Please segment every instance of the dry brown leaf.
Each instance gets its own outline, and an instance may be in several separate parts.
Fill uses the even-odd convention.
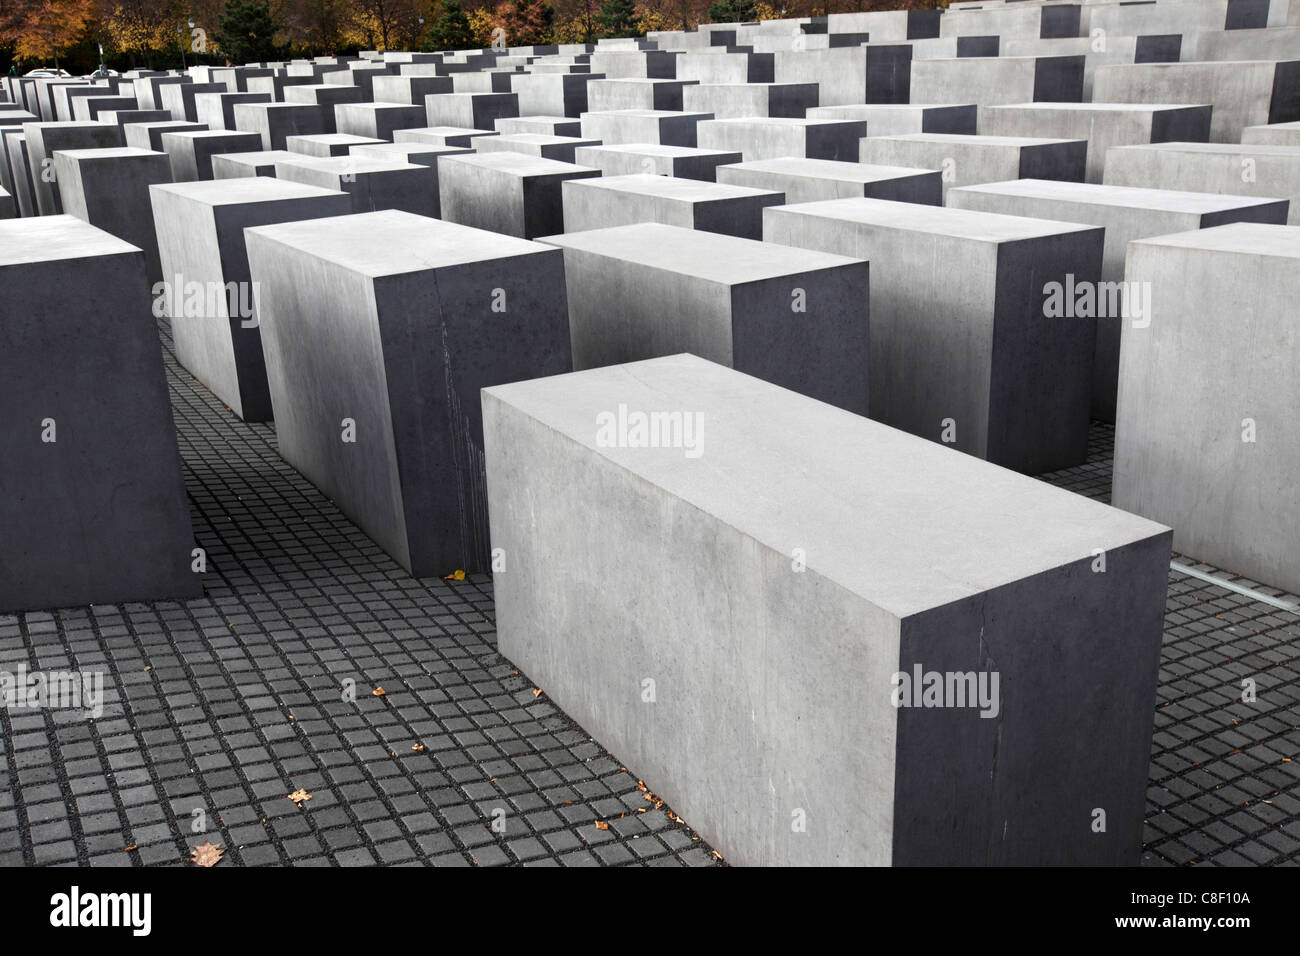
[[[201,867],[209,868],[220,862],[224,854],[221,843],[214,845],[209,841],[192,849],[191,861]]]
[[[717,860],[722,861],[723,859],[722,855],[717,851],[713,849],[712,854]]]
[[[300,789],[286,796],[301,807],[305,801],[313,799],[311,795],[304,789]]]
[[[540,689],[535,689],[531,692],[535,698],[539,697],[544,692]]]
[[[451,574],[444,576],[444,579],[451,580],[462,581],[466,579],[466,574],[464,570],[458,569]]]
[[[132,844],[124,847],[124,852],[130,852],[135,850],[139,847],[136,844]]]
[[[411,749],[416,752],[422,752],[425,750],[425,746],[423,744],[417,743],[412,746]]]
[[[608,823],[597,819],[594,823],[595,828],[599,830],[606,831],[610,828]]]
[[[386,696],[386,692],[382,686],[378,686],[373,692],[372,690],[372,695],[379,697]]]

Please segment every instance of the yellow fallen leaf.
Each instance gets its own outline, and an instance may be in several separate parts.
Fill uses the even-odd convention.
[[[379,697],[386,696],[386,692],[382,686],[378,686],[373,692],[372,690],[372,695]]]
[[[447,580],[451,580],[462,581],[466,579],[466,574],[464,570],[458,569],[457,570],[443,578]]]
[[[597,819],[594,823],[595,828],[599,830],[606,831],[610,828],[608,823]]]
[[[416,752],[422,752],[425,750],[425,746],[423,744],[417,743],[412,746],[411,749]]]
[[[313,799],[311,795],[304,789],[300,789],[286,796],[301,807],[305,801]]]
[[[221,844],[214,845],[209,841],[192,849],[191,861],[201,867],[209,868],[220,862],[223,857],[224,851]]]

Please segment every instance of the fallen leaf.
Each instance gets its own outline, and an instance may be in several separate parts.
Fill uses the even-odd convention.
[[[134,851],[138,848],[136,844],[132,844],[124,847],[124,852],[130,852]]]
[[[305,801],[313,799],[311,795],[304,789],[300,789],[286,796],[301,807]]]
[[[599,830],[606,831],[610,828],[608,823],[597,819],[594,823],[595,828]]]
[[[192,849],[191,861],[201,867],[209,868],[220,862],[224,854],[221,843],[214,845],[209,841]]]
[[[722,855],[717,851],[713,849],[712,854],[717,860],[722,861],[723,859]]]
[[[460,569],[457,570],[443,578],[447,580],[451,580],[462,581],[466,579],[466,573]]]
[[[417,743],[412,746],[411,749],[416,752],[422,752],[425,750],[425,746],[423,744]]]
[[[382,686],[378,686],[373,692],[372,690],[372,695],[379,697],[386,696],[386,692]]]
[[[544,692],[540,689],[533,689],[532,693],[535,698],[539,697]]]

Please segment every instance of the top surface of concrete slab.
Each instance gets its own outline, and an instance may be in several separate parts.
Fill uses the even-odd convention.
[[[987,242],[1018,241],[1093,229],[1090,225],[966,210],[956,208],[865,198],[847,198],[781,206],[770,208],[846,222],[852,222],[917,232],[923,232]]]
[[[270,177],[242,177],[236,178],[154,185],[150,188],[173,193],[204,204],[217,206],[334,195],[341,195],[338,191]]]
[[[521,176],[533,176],[563,174],[576,172],[600,172],[593,169],[557,160],[553,160],[510,151],[460,155],[445,157],[448,162],[464,163],[498,170]]]
[[[619,152],[640,155],[671,157],[682,157],[727,156],[738,155],[735,151],[648,143],[636,143],[634,144],[602,144],[601,146],[588,148],[604,151]]]
[[[548,252],[548,247],[535,242],[395,210],[381,211],[260,227],[253,230],[271,239],[370,278],[429,270],[493,259]]]
[[[488,388],[485,393],[517,407],[573,441],[747,535],[778,554],[788,554],[793,541],[806,550],[809,568],[894,615],[904,617],[975,595],[1047,570],[1090,558],[1096,547],[1115,548],[1168,531],[1163,526],[714,364],[689,354]],[[684,461],[680,449],[599,447],[593,415],[621,405],[634,409],[684,409],[702,416],[700,458]],[[869,548],[853,529],[869,529]]]
[[[57,153],[81,160],[111,159],[144,156],[166,156],[166,154],[136,147],[109,147],[107,148],[93,148],[73,150],[61,150]]]
[[[1205,229],[1135,240],[1137,244],[1197,249],[1300,260],[1300,227],[1271,224],[1240,222]]]
[[[140,249],[71,215],[48,215],[0,221],[0,267],[49,261],[68,260],[136,252]]]
[[[1197,105],[1189,104],[1121,103],[1041,102],[1028,102],[1022,103],[989,105],[982,108],[986,110],[1018,109],[1087,112],[1125,112],[1196,109]],[[1212,104],[1200,104],[1207,107]]]
[[[1265,205],[1277,201],[1268,198],[1194,192],[1176,190],[1031,179],[1009,181],[956,187],[963,192],[983,192],[1022,197],[1111,206],[1115,205],[1163,211],[1205,214],[1240,208],[1244,205]]]
[[[576,181],[583,188],[593,188],[627,192],[689,202],[708,201],[764,196],[783,195],[769,190],[697,180],[650,174],[629,174],[629,175],[597,177]]]
[[[1049,144],[1072,143],[1081,141],[1073,139],[1012,136],[951,134],[945,133],[909,133],[866,138],[872,141],[909,141],[944,144],[960,146],[988,146],[1021,147],[1040,146]]]
[[[1277,156],[1300,157],[1300,147],[1268,144],[1207,143],[1187,142],[1167,142],[1163,143],[1132,145],[1111,148],[1115,150],[1157,150],[1167,152],[1175,152],[1221,154],[1270,155]]]
[[[736,164],[732,168],[791,176],[868,183],[908,176],[921,175],[935,171],[913,167],[902,167],[794,157],[782,157],[768,160],[758,160]]]
[[[861,261],[843,256],[657,223],[639,223],[541,238],[538,242],[599,254],[726,285],[732,285],[853,263]]]

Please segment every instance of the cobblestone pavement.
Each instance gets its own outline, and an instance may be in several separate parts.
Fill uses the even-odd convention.
[[[224,845],[233,864],[719,865],[710,847],[645,799],[636,779],[496,653],[491,578],[476,575],[463,582],[412,579],[276,454],[274,427],[241,423],[175,363],[165,326],[163,339],[196,540],[209,561],[204,599],[0,615],[0,668],[103,670],[106,710],[96,721],[77,711],[13,711],[0,721],[0,864],[185,865],[190,848],[207,840]],[[1300,847],[1300,617],[1175,570],[1170,585],[1148,804],[1145,863],[1296,864]],[[1102,500],[1108,497],[1112,430],[1095,425],[1090,462],[1045,479]],[[1245,676],[1257,684],[1256,703],[1237,702]],[[286,795],[302,788],[313,797],[301,810]],[[355,680],[356,702],[342,699],[346,680]]]

